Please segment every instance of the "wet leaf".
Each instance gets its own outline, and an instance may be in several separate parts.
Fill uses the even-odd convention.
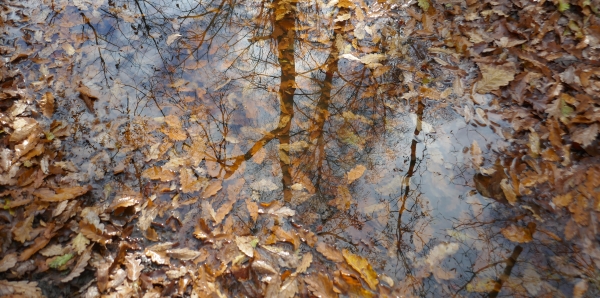
[[[205,199],[210,197],[216,194],[222,187],[222,181],[220,180],[214,180],[212,181],[211,181],[204,191],[202,195],[203,198]]]
[[[49,118],[51,118],[54,112],[55,108],[55,100],[53,95],[51,92],[47,92],[42,95],[40,102],[40,106],[43,115]]]
[[[147,169],[142,172],[142,177],[145,178],[153,180],[159,180],[165,182],[167,182],[175,179],[175,173],[169,170],[158,167],[155,166]]]
[[[517,196],[514,188],[507,178],[501,180],[500,185],[505,197],[510,204],[513,205],[517,202]]]
[[[98,229],[95,225],[81,222],[80,225],[80,231],[86,238],[98,243],[102,245],[104,245],[108,244],[112,242],[111,236],[106,234],[103,230]]]
[[[259,209],[259,208],[257,203],[248,198],[247,200],[246,198],[246,206],[250,215],[250,216],[255,223],[258,217]]]
[[[340,263],[344,261],[344,258],[341,252],[336,248],[330,245],[323,242],[318,242],[316,247],[317,251],[330,260],[337,263]]]
[[[376,290],[379,283],[377,276],[377,274],[373,269],[369,263],[368,260],[358,255],[352,254],[349,250],[345,249],[342,252],[344,258],[349,265],[358,272],[359,272],[364,281],[368,284],[371,289]]]
[[[38,189],[32,193],[36,196],[42,201],[47,202],[58,202],[75,198],[84,194],[93,188],[90,186],[76,186],[74,187],[70,187],[60,188],[53,190],[48,188],[44,188]]]
[[[339,296],[334,290],[333,283],[331,278],[325,274],[319,272],[319,273],[312,274],[305,277],[304,280],[306,282],[308,289],[312,292],[314,296],[318,297],[329,298],[334,298]]]
[[[91,252],[92,246],[88,247],[84,252],[79,258],[76,264],[68,275],[62,279],[61,278],[61,282],[67,282],[81,275],[85,269],[91,257]]]
[[[236,244],[239,250],[243,252],[246,255],[251,258],[254,256],[254,249],[258,243],[258,238],[254,236],[236,236],[235,239]]]
[[[513,225],[511,225],[507,227],[502,229],[501,230],[502,235],[509,240],[510,240],[517,243],[526,243],[530,242],[533,238],[531,233],[529,229],[525,227],[520,227]]]
[[[181,188],[183,193],[191,193],[199,191],[204,185],[203,181],[198,179],[195,175],[192,170],[188,168],[185,168],[180,170],[180,176]]]
[[[357,166],[352,169],[352,170],[348,172],[347,177],[348,182],[346,183],[350,184],[354,181],[361,177],[366,169],[367,168],[362,165],[357,165]]]
[[[479,81],[477,83],[476,91],[481,94],[487,93],[493,91],[498,90],[500,87],[508,85],[514,78],[515,72],[513,64],[508,63],[504,65],[492,65],[488,64],[478,63],[478,65],[481,71],[483,78]]]
[[[141,265],[141,261],[140,259],[136,259],[134,255],[128,254],[125,258],[125,264],[127,271],[127,276],[131,281],[135,281],[138,280],[139,276],[140,276],[141,272],[145,267],[144,265]]]
[[[193,259],[197,257],[201,254],[199,251],[186,248],[181,248],[177,249],[170,249],[166,251],[169,256],[177,259],[184,260],[184,261]]]

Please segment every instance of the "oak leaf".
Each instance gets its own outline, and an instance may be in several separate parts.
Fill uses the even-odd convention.
[[[211,181],[204,191],[202,195],[203,198],[208,198],[216,194],[222,187],[222,181],[220,180],[215,180]]]
[[[319,242],[316,247],[317,251],[330,260],[337,263],[340,263],[344,261],[344,258],[341,252],[336,248],[331,245],[327,244],[323,242]]]
[[[316,297],[329,298],[334,298],[339,296],[334,290],[333,283],[331,278],[325,274],[321,273],[315,273],[317,274],[312,274],[305,277],[304,280],[307,285],[307,287]]]
[[[135,282],[139,277],[141,273],[145,266],[141,265],[141,261],[140,259],[136,259],[135,256],[130,254],[125,257],[125,264],[127,271],[127,276],[130,280]]]
[[[586,147],[592,144],[596,138],[600,130],[600,125],[597,123],[594,124],[584,128],[579,128],[575,130],[572,134],[572,140],[580,144],[584,147]]]
[[[33,230],[32,227],[34,217],[35,216],[31,215],[29,217],[24,220],[18,222],[13,230],[14,240],[18,241],[22,243],[31,240],[31,234]]]

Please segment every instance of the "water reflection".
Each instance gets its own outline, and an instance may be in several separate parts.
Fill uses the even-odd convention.
[[[50,29],[74,43],[76,49],[74,66],[56,66],[56,73],[72,71],[74,82],[61,82],[74,105],[63,107],[62,114],[70,116],[79,133],[73,137],[74,153],[88,173],[87,178],[105,182],[112,179],[123,189],[132,188],[147,196],[172,190],[183,205],[200,206],[198,199],[211,181],[220,180],[228,191],[236,179],[244,178],[241,194],[259,202],[282,200],[301,214],[298,224],[314,229],[320,241],[332,243],[366,257],[375,268],[399,282],[390,288],[390,295],[485,294],[494,297],[501,294],[532,296],[571,290],[565,277],[593,279],[595,271],[568,267],[569,273],[546,270],[552,266],[566,266],[565,253],[583,263],[592,262],[571,247],[553,238],[560,232],[537,228],[534,212],[509,205],[494,184],[504,178],[502,165],[491,176],[475,175],[482,162],[474,162],[473,142],[494,146],[500,139],[488,129],[468,126],[450,110],[449,102],[436,101],[414,86],[414,81],[433,81],[426,90],[441,92],[449,86],[436,76],[452,79],[452,75],[428,68],[427,54],[418,49],[427,44],[401,38],[395,30],[392,5],[377,3],[362,6],[352,2],[224,1],[112,1],[54,10],[48,18],[61,18],[62,27]],[[187,174],[191,185],[176,189],[167,183],[148,183],[141,172],[153,166]],[[517,244],[503,238],[511,226],[524,235],[542,235]],[[185,227],[196,220],[185,215],[190,209],[180,209],[170,214]],[[124,175],[103,175],[98,169],[109,164],[122,168]],[[92,89],[87,100],[73,89],[79,81]],[[215,202],[227,201],[226,194],[219,193]],[[499,203],[469,192],[474,189]],[[403,50],[409,54],[392,56],[393,50]],[[459,103],[459,95],[447,99]],[[91,113],[82,113],[84,104]]]

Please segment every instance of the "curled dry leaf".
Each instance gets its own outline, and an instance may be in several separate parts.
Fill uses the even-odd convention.
[[[6,254],[0,261],[0,272],[3,272],[14,267],[16,265],[17,261],[17,254],[15,253],[9,253],[11,254]]]
[[[347,263],[360,274],[363,279],[369,286],[372,290],[376,290],[379,281],[377,277],[377,273],[373,269],[369,263],[368,260],[360,256],[352,254],[349,250],[345,249],[342,252],[342,253]]]
[[[75,198],[84,194],[93,188],[90,186],[76,186],[74,187],[69,187],[61,188],[54,190],[48,188],[44,188],[38,189],[33,192],[33,195],[37,196],[41,201],[48,202],[58,202]]]
[[[55,106],[55,100],[53,95],[51,92],[47,92],[42,95],[40,102],[40,106],[43,115],[49,118],[51,118],[54,112]]]
[[[79,276],[85,269],[91,256],[91,250],[93,246],[94,245],[90,245],[79,258],[76,264],[68,275],[62,279],[61,278],[61,282],[67,282]]]
[[[366,169],[366,167],[362,165],[357,165],[357,166],[352,169],[352,170],[348,172],[347,177],[347,183],[350,184],[362,176]]]

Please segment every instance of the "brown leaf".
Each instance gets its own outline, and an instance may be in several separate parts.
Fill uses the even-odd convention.
[[[107,289],[109,280],[109,272],[110,264],[108,263],[101,263],[97,268],[96,273],[96,277],[98,290],[102,293],[103,292]]]
[[[329,298],[334,298],[339,296],[335,291],[334,292],[332,279],[324,273],[315,273],[317,274],[312,274],[305,277],[304,280],[307,285],[307,287],[316,297]]]
[[[135,256],[130,254],[125,257],[125,264],[127,271],[127,276],[131,281],[135,282],[139,277],[141,273],[145,266],[141,265],[141,261],[140,259],[136,259]]]
[[[21,281],[14,281],[0,280],[0,296],[19,297],[19,296],[24,297],[32,298],[39,297],[43,297],[41,289],[37,286],[37,282]]]
[[[483,162],[482,152],[477,142],[477,141],[474,140],[471,146],[471,153],[473,160],[474,165],[478,168],[480,166],[484,163]]]
[[[56,234],[56,232],[53,232],[55,225],[54,223],[50,223],[46,225],[46,229],[43,234],[35,239],[34,243],[22,252],[19,256],[19,261],[26,261],[34,254],[45,247],[49,242]]]
[[[153,180],[159,180],[165,182],[167,182],[175,179],[175,173],[169,170],[165,169],[163,169],[160,167],[155,166],[147,169],[142,172],[142,177],[145,178]]]
[[[79,276],[85,269],[91,256],[91,250],[93,246],[94,245],[90,245],[79,258],[76,264],[68,275],[62,279],[61,278],[61,282],[67,282]]]
[[[330,260],[337,263],[340,263],[344,261],[344,258],[341,252],[336,248],[330,245],[323,242],[319,242],[316,247],[317,251]]]
[[[477,82],[476,91],[481,94],[484,94],[493,91],[498,90],[500,86],[505,86],[509,83],[514,79],[515,73],[514,65],[511,63],[507,63],[503,65],[496,65],[477,63],[480,69],[482,74],[482,79]]]
[[[529,229],[525,227],[518,227],[514,225],[512,225],[502,229],[501,232],[504,237],[511,241],[519,243],[527,243],[531,241],[533,239],[532,236],[530,229]]]
[[[362,165],[357,165],[357,166],[352,169],[352,170],[348,172],[347,177],[347,183],[350,184],[354,181],[361,177],[366,169],[366,167]]]
[[[599,132],[600,126],[597,122],[594,124],[584,128],[580,128],[576,130],[572,133],[572,140],[580,144],[584,147],[586,147],[592,144]]]
[[[171,249],[166,251],[169,256],[178,259],[185,261],[193,259],[197,257],[201,254],[199,251],[186,248],[180,248],[178,249]]]
[[[35,216],[31,215],[26,219],[18,222],[13,230],[14,240],[18,241],[22,243],[31,240],[32,226],[34,218],[34,217]]]
[[[335,206],[338,210],[343,211],[347,211],[350,207],[353,201],[352,196],[348,188],[344,185],[339,185],[337,188],[337,194],[335,198],[327,203],[331,206]]]
[[[100,230],[94,225],[89,223],[84,223],[84,221],[80,222],[80,232],[87,238],[104,246],[112,242],[111,236]]]
[[[49,118],[51,118],[54,112],[55,106],[55,100],[53,94],[50,92],[46,92],[46,93],[42,95],[40,102],[40,106],[43,115]]]
[[[38,122],[34,119],[26,117],[18,117],[13,120],[11,126],[14,131],[10,136],[9,141],[17,143],[23,140],[32,134],[36,134],[40,132],[39,130],[39,126]]]
[[[17,253],[9,253],[11,254],[6,254],[0,261],[0,272],[3,272],[14,267],[16,265],[17,261]]]
[[[227,214],[232,210],[233,206],[237,200],[236,198],[230,198],[230,199],[221,205],[219,209],[215,213],[211,214],[214,220],[215,220],[215,224],[220,224]]]
[[[302,259],[300,264],[296,269],[296,270],[292,275],[296,276],[296,275],[304,273],[310,266],[313,260],[313,255],[309,252],[308,252],[302,256]]]
[[[33,192],[33,195],[37,196],[41,201],[46,202],[58,202],[75,198],[84,194],[93,188],[90,186],[76,186],[74,187],[69,187],[61,188],[54,190],[46,188],[39,189]]]
[[[373,269],[369,263],[368,260],[360,256],[352,254],[349,250],[345,249],[342,252],[342,253],[347,263],[360,274],[363,279],[369,286],[372,290],[376,290],[379,283],[377,276],[377,274]]]
[[[258,214],[258,210],[259,208],[257,203],[252,201],[250,198],[247,198],[246,201],[246,206],[250,214],[250,216],[254,222],[257,220]]]
[[[139,195],[135,195],[131,196],[125,196],[116,198],[112,201],[110,206],[107,209],[108,213],[109,212],[116,210],[116,209],[121,208],[133,206],[139,204],[143,201],[143,198]]]
[[[558,207],[564,207],[568,206],[571,202],[573,198],[573,194],[572,193],[568,193],[566,194],[555,196],[552,200],[552,202]]]
[[[239,250],[249,257],[252,258],[254,255],[254,248],[258,242],[258,238],[254,236],[236,236],[235,239],[236,244]]]
[[[90,112],[95,114],[94,105],[94,101],[98,99],[99,97],[94,94],[93,93],[91,89],[86,86],[81,82],[79,82],[79,86],[76,90],[80,93],[80,97],[84,102],[89,111]]]
[[[500,185],[507,200],[511,205],[514,205],[517,201],[517,196],[514,188],[507,178],[501,180]]]
[[[208,186],[204,191],[202,195],[202,198],[206,199],[216,194],[222,187],[222,181],[220,180],[214,180],[210,182]],[[231,195],[230,198],[232,198]]]
[[[184,168],[180,170],[180,180],[182,192],[187,193],[191,193],[196,192],[203,188],[205,184],[205,179],[198,179],[190,168]]]

